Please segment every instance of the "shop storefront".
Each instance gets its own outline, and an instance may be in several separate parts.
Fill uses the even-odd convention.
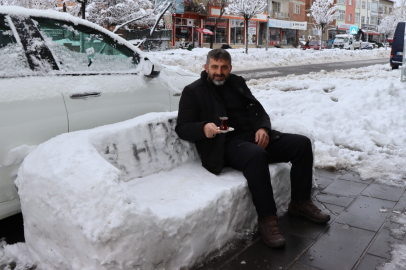
[[[195,19],[183,18],[175,18],[175,29],[174,33],[175,37],[175,47],[179,47],[179,43],[183,41],[192,43],[193,41],[197,41],[197,36],[195,32],[194,34],[194,28],[196,24],[197,23]]]
[[[220,19],[220,20],[213,18],[209,18],[211,19],[204,20],[203,23],[203,28],[207,29],[213,32],[214,43],[227,43],[228,36],[227,33],[228,20],[226,19]],[[203,39],[202,43],[210,43],[212,35],[209,35],[203,34]],[[214,31],[214,27],[217,20],[218,21],[216,31]]]
[[[202,27],[210,30],[214,32],[214,44],[225,44],[236,45],[233,47],[243,46],[246,42],[246,34],[248,34],[248,44],[257,45],[258,43],[259,22],[267,22],[266,14],[259,14],[255,16],[249,21],[247,26],[245,22],[242,17],[237,16],[228,14],[223,14],[222,18],[219,21],[220,9],[217,7],[210,7],[209,19],[201,20]],[[201,34],[201,38],[203,46],[207,46],[210,44],[211,36],[207,35]],[[217,26],[216,31],[214,31],[214,23],[218,20]]]
[[[288,21],[282,20],[271,19],[269,22],[269,45],[278,46],[285,46],[289,47],[290,46],[294,47],[298,46],[298,30],[307,30],[307,22]],[[265,37],[262,38],[265,40]],[[265,36],[265,31],[264,34]]]
[[[244,42],[244,20],[231,19],[230,22],[230,44],[243,44]]]

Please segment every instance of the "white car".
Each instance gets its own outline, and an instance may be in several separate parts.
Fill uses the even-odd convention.
[[[171,92],[169,80],[185,85],[197,79],[175,71],[161,76],[162,66],[122,38],[103,28],[89,22],[61,12],[32,10],[15,7],[0,7],[0,219],[20,212],[20,203],[14,182],[23,159],[39,144],[59,134],[85,129],[129,119],[149,112],[172,111],[178,109],[179,93]]]

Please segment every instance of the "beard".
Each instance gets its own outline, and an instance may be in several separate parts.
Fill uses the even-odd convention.
[[[215,75],[211,76],[209,73],[208,77],[211,82],[215,85],[217,86],[221,86],[224,85],[224,84],[228,78],[229,77],[224,75],[224,74],[219,75]]]

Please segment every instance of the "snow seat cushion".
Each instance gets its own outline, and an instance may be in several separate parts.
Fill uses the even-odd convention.
[[[60,135],[38,146],[25,160],[20,168],[16,182],[21,200],[27,247],[42,269],[170,269],[189,268],[206,259],[249,230],[256,227],[256,214],[243,173],[227,168],[218,176],[211,174],[202,167],[193,144],[179,139],[174,130],[176,123],[176,112],[170,113],[152,113],[123,122],[87,130]],[[290,199],[290,164],[271,164],[270,169],[277,206],[280,212],[285,211]]]

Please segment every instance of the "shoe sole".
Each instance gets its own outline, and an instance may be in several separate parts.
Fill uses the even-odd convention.
[[[280,244],[272,245],[265,241],[262,237],[261,235],[261,237],[264,243],[268,246],[272,248],[278,248],[283,247],[285,246],[285,242],[284,242]]]
[[[288,211],[288,214],[292,216],[304,217],[305,218],[308,220],[312,221],[313,222],[323,224],[321,223],[326,223],[330,220],[330,216],[329,215],[328,219],[324,220],[319,220],[311,218],[305,215],[300,213],[296,213],[291,211]]]

